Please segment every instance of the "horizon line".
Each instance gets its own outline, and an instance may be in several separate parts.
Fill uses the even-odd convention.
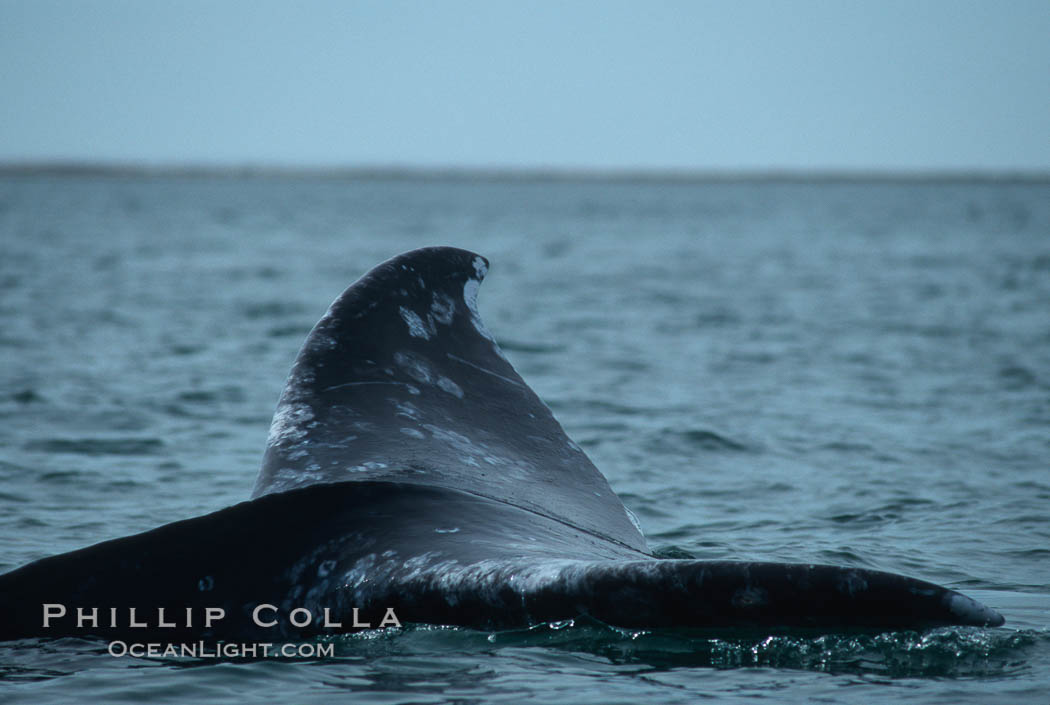
[[[0,176],[184,177],[373,179],[406,180],[566,181],[669,181],[673,182],[714,181],[944,181],[1050,182],[1050,170],[1011,168],[931,168],[759,167],[715,168],[671,167],[512,166],[380,164],[344,165],[291,165],[256,163],[231,164],[144,162],[109,160],[0,160]]]

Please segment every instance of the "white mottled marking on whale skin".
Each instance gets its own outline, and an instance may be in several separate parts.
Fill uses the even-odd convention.
[[[433,577],[447,598],[458,601],[458,590],[466,588],[469,592],[478,594],[487,602],[500,603],[502,589],[508,585],[520,596],[563,581],[570,583],[578,579],[578,573],[589,563],[569,559],[546,561],[540,564],[523,568],[522,564],[498,560],[484,560],[465,566],[451,561],[445,564],[434,566]]]
[[[400,399],[392,398],[388,400],[395,406],[395,415],[413,420],[419,420],[421,417],[421,411],[410,402],[402,402]]]
[[[854,570],[846,573],[839,579],[837,587],[839,591],[852,597],[857,594],[866,591],[869,587],[867,582],[859,572]]]
[[[433,293],[430,313],[428,317],[435,321],[444,325],[450,325],[454,319],[455,309],[455,303],[453,299],[443,292],[437,291]]]
[[[418,314],[404,306],[400,306],[399,310],[401,317],[407,326],[410,336],[429,341],[432,331],[427,329],[433,327],[426,325]]]
[[[410,437],[418,439],[425,439],[425,434],[424,434],[416,429],[405,427],[399,429],[401,433]]]
[[[436,439],[447,443],[454,448],[472,457],[472,454],[483,450],[470,439],[463,435],[449,429],[445,429],[431,424],[423,424],[423,428],[429,432]]]
[[[463,293],[464,302],[468,309],[472,323],[477,332],[483,337],[494,343],[495,341],[494,336],[488,331],[481,318],[477,308],[477,297],[480,284],[480,280],[476,279],[469,279],[465,282]]]
[[[318,352],[322,352],[335,349],[338,345],[338,340],[333,336],[324,332],[318,327],[309,338],[309,346],[311,350]],[[317,366],[323,366],[321,363]]]
[[[412,580],[420,576],[424,571],[428,569],[435,560],[441,558],[442,554],[437,551],[428,551],[416,556],[412,557],[404,561],[400,567],[407,572],[403,575],[403,580]]]
[[[394,354],[394,362],[409,375],[414,380],[422,384],[430,384],[434,382],[434,374],[431,370],[430,366],[426,359],[412,353],[398,352]]]
[[[365,473],[374,471],[377,468],[371,467],[369,462],[364,464],[345,467],[348,473]]]
[[[473,319],[480,318],[477,308],[477,297],[480,286],[480,281],[476,279],[468,279],[464,284],[463,294],[464,302]]]
[[[501,457],[484,443],[477,442],[455,431],[430,424],[422,424],[422,428],[428,432],[436,440],[446,443],[459,454],[462,462],[473,467],[481,467],[479,461],[491,466],[504,468],[504,477],[527,477],[536,469],[512,458]]]
[[[366,306],[353,315],[353,319],[360,319],[370,314],[374,309],[378,307],[378,301],[370,301]],[[323,322],[327,318],[331,318],[330,314],[326,314],[325,318],[321,318]]]
[[[437,386],[444,391],[460,399],[462,399],[464,395],[462,388],[449,378],[440,375],[437,381]]]
[[[477,279],[469,279],[465,282],[463,293],[464,302],[470,314],[471,323],[479,334],[491,342],[493,352],[502,359],[507,360],[496,342],[495,338],[487,328],[484,323],[477,308],[477,296],[481,281],[487,268],[482,261],[479,265],[480,258],[475,259],[475,270],[479,273]]]
[[[274,415],[268,435],[267,444],[270,448],[277,445],[293,447],[304,440],[307,433],[305,425],[314,419],[313,409],[307,404],[300,402],[286,402],[280,404]]]
[[[342,579],[343,586],[352,588],[360,586],[371,574],[375,572],[376,556],[373,552],[373,554],[368,554],[358,559],[350,569],[343,574]]]

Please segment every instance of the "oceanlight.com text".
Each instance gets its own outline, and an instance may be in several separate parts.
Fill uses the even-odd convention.
[[[182,643],[146,642],[128,642],[117,640],[110,642],[107,649],[109,654],[114,657],[159,658],[321,658],[334,656],[334,643],[289,643],[279,644],[262,642],[256,643],[242,643],[232,642],[208,643],[203,641]]]

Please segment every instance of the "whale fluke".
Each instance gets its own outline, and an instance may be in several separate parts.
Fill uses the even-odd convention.
[[[885,629],[959,625],[1000,626],[1002,615],[961,594],[931,583],[885,572],[826,565],[658,559],[651,554],[639,527],[592,463],[507,361],[477,314],[475,298],[489,262],[468,251],[435,246],[406,253],[379,265],[340,295],[306,338],[278,404],[252,500],[212,513],[41,560],[0,576],[0,638],[86,636],[185,639],[285,639],[394,624],[433,623],[494,629],[516,627],[585,615],[622,627]]]

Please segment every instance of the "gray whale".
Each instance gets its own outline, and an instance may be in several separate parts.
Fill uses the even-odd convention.
[[[338,297],[304,341],[278,405],[252,499],[223,510],[41,560],[0,576],[0,638],[83,636],[184,639],[290,639],[395,623],[425,623],[504,629],[585,615],[622,627],[882,629],[962,625],[999,626],[1003,616],[956,591],[892,573],[826,565],[655,559],[639,528],[601,474],[507,361],[477,314],[476,295],[489,262],[468,251],[437,246],[408,252],[377,266]]]

